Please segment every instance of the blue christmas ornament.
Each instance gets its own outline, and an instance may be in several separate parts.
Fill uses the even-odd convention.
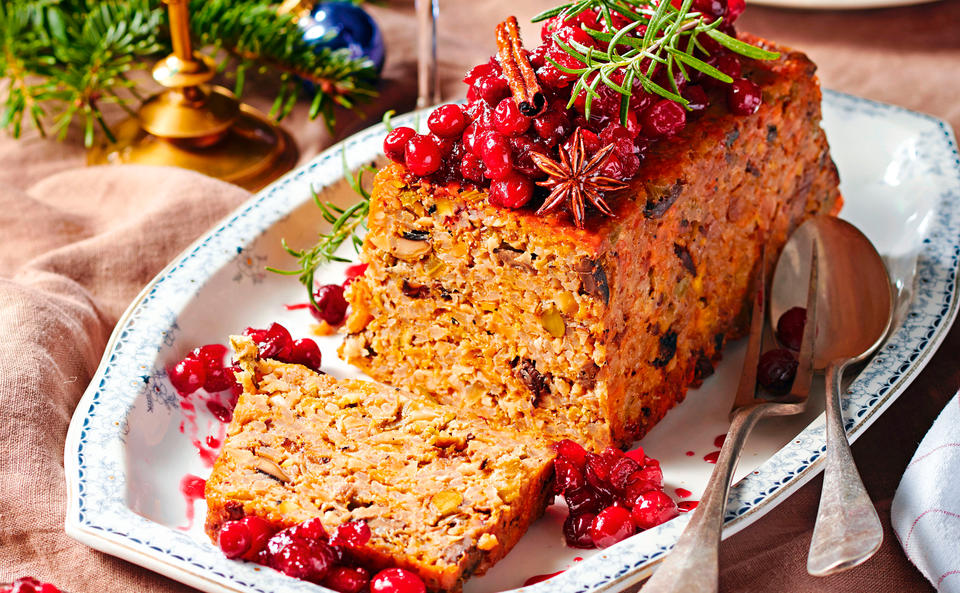
[[[348,48],[354,57],[367,57],[374,63],[377,72],[381,72],[385,57],[385,49],[383,37],[379,28],[372,18],[363,9],[349,1],[321,2],[311,9],[309,13],[300,18],[298,24],[304,32],[304,40],[316,46],[333,49]]]

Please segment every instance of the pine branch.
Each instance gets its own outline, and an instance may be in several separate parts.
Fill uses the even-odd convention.
[[[146,93],[128,76],[131,71],[149,69],[158,58],[171,51],[165,26],[166,12],[160,0],[19,0],[15,2],[0,2],[0,75],[6,83],[6,96],[0,102],[0,125],[18,138],[27,125],[46,135],[45,121],[53,121],[52,131],[63,137],[73,121],[80,120],[86,146],[92,145],[98,129],[112,140],[112,135],[101,108],[104,104],[116,104],[130,113]],[[292,16],[276,14],[276,6],[265,0],[192,0],[192,28],[197,45],[222,48],[238,58],[235,63],[221,65],[228,75],[232,65],[238,92],[242,92],[246,73],[252,68],[275,78],[277,90],[272,115],[280,119],[292,110],[298,97],[307,93],[297,77],[314,82],[316,89],[310,108],[310,119],[321,116],[329,128],[334,125],[335,105],[352,108],[356,102],[375,94],[376,71],[369,60],[352,58],[347,50],[316,50],[305,41]]]

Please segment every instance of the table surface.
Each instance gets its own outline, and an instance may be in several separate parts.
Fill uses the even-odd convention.
[[[815,515],[821,480],[815,479],[753,526],[728,539],[721,548],[721,591],[928,591],[933,589],[906,559],[889,526],[889,506],[903,471],[918,443],[944,404],[960,387],[960,366],[955,355],[960,349],[960,330],[955,326],[928,366],[889,410],[852,447],[869,492],[882,516],[887,536],[879,553],[864,565],[836,576],[816,580],[805,573],[805,557]],[[932,114],[948,121],[956,131],[960,123],[960,0],[948,0],[916,6],[854,11],[805,11],[749,6],[738,27],[804,51],[818,64],[822,86]],[[493,27],[508,14],[515,13],[528,40],[540,29],[522,23],[554,2],[490,0],[484,2],[441,0],[439,49],[441,85],[445,99],[461,99],[465,90],[460,80],[467,68],[494,53]],[[413,1],[407,0],[369,7],[386,35],[388,54],[379,100],[364,108],[366,119],[340,114],[339,138],[377,121],[384,110],[408,111],[416,103]],[[74,136],[66,144],[30,137],[17,141],[0,137],[0,188],[38,188],[44,178],[83,166],[84,156]],[[155,590],[183,590],[180,586],[121,563],[95,556],[76,575],[108,574],[111,583],[132,586],[149,582]],[[32,572],[49,577],[56,569],[33,544],[25,549],[0,545],[0,578]],[[305,161],[334,141],[319,123],[308,122],[302,104],[286,123],[298,142]],[[0,280],[21,277],[18,266],[26,258],[44,254],[18,251],[16,230],[7,235],[0,259]],[[120,292],[103,306],[107,323],[133,295]],[[2,524],[10,520],[0,496],[0,543],[17,535]],[[87,580],[64,575],[62,580],[76,591],[93,590]],[[56,546],[78,546],[56,534],[49,536]],[[1,461],[2,474],[12,469],[9,461]],[[9,413],[0,417],[0,429],[10,417]],[[251,98],[252,103],[263,105],[265,99]],[[223,197],[224,204],[241,197]]]

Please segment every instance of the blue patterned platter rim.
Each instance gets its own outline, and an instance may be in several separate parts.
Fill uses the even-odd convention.
[[[385,127],[378,125],[350,137],[257,194],[180,255],[143,290],[118,323],[97,373],[76,409],[66,441],[65,460],[68,491],[67,532],[79,541],[208,592],[317,591],[317,585],[295,580],[255,565],[227,560],[211,543],[160,523],[132,510],[127,483],[131,469],[125,449],[129,418],[137,398],[147,398],[148,406],[177,406],[169,390],[155,388],[158,380],[164,381],[157,359],[179,329],[178,317],[213,271],[238,264],[253,241],[310,199],[310,187],[326,187],[342,179],[342,154],[352,169],[378,156]],[[868,151],[877,143],[861,138],[860,130],[870,129],[909,139],[904,145],[933,205],[920,230],[910,268],[917,270],[912,297],[901,324],[849,388],[843,405],[849,437],[854,440],[899,396],[931,358],[957,314],[958,264],[960,257],[960,158],[950,126],[933,117],[827,90],[824,97],[825,128],[834,147],[849,143]],[[727,509],[725,535],[733,534],[764,514],[820,471],[824,440],[822,415],[732,488]],[[594,554],[557,577],[522,589],[532,592],[586,592],[648,572],[673,545],[689,517],[683,516]],[[856,215],[858,197],[846,187],[847,207]],[[418,113],[395,118],[395,125],[414,125]],[[842,178],[859,178],[838,160]],[[896,171],[886,170],[877,176],[896,178]]]

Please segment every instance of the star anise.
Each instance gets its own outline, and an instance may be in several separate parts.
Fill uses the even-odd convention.
[[[577,227],[583,228],[585,213],[585,202],[588,201],[602,213],[608,216],[614,215],[604,200],[604,192],[616,191],[628,187],[624,183],[612,178],[600,175],[599,170],[614,149],[614,145],[610,144],[602,148],[590,160],[586,159],[582,130],[578,127],[573,134],[570,150],[561,146],[559,150],[560,160],[556,161],[536,152],[531,152],[530,155],[536,165],[550,177],[546,180],[537,184],[552,189],[551,193],[535,214],[541,215],[564,206],[569,210]]]

